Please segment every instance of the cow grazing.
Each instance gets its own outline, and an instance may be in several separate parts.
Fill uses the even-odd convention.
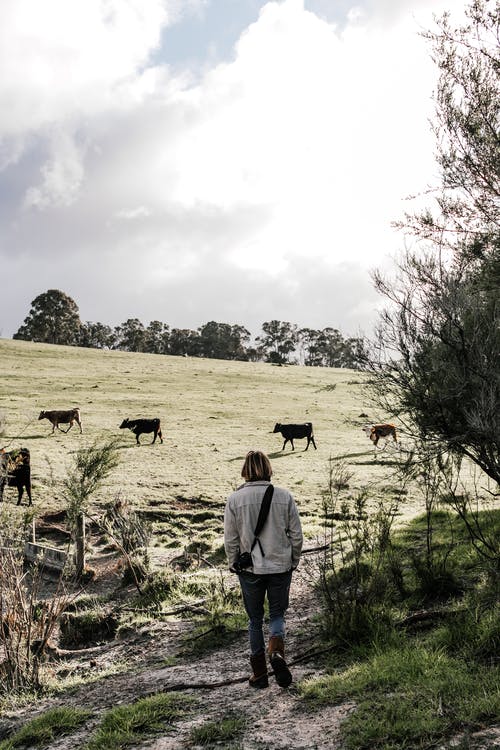
[[[120,426],[120,429],[130,429],[135,435],[137,444],[140,445],[139,436],[144,433],[154,433],[152,444],[155,443],[157,436],[160,438],[160,442],[163,443],[162,435],[159,418],[150,419],[146,419],[124,419]]]
[[[28,505],[32,505],[31,484],[30,455],[29,449],[23,448],[8,452],[0,449],[0,503],[3,499],[4,485],[17,487],[18,493],[18,500],[17,505],[20,505],[25,489],[29,500]]]
[[[294,439],[300,439],[307,438],[307,444],[305,450],[307,450],[311,442],[316,450],[316,445],[314,440],[312,423],[309,422],[301,424],[286,424],[276,423],[273,433],[281,433],[284,439],[282,450],[284,450],[287,442],[291,441],[292,450],[294,450]]]
[[[38,420],[47,419],[52,423],[52,435],[56,428],[63,432],[68,433],[75,422],[79,425],[81,434],[82,432],[82,427],[79,407],[68,410],[41,411]],[[63,430],[58,426],[61,424],[67,424],[69,425],[67,430]]]
[[[376,448],[381,437],[384,438],[386,442],[391,436],[396,443],[398,442],[395,424],[387,423],[385,424],[365,425],[362,429],[374,444]]]

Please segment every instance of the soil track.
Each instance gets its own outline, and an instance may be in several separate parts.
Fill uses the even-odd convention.
[[[73,750],[84,745],[106,710],[163,691],[177,690],[186,685],[184,692],[195,697],[196,705],[189,717],[168,728],[165,734],[147,739],[133,747],[154,750],[174,750],[197,747],[190,742],[190,732],[194,727],[232,715],[247,720],[244,734],[233,747],[245,750],[340,750],[340,723],[353,706],[346,705],[316,709],[308,708],[296,693],[295,683],[318,672],[312,662],[304,660],[292,667],[294,684],[288,689],[279,688],[271,676],[268,690],[256,690],[249,688],[246,678],[249,672],[247,634],[242,632],[226,646],[195,657],[183,655],[183,644],[194,626],[184,619],[143,626],[132,635],[57,663],[51,663],[59,677],[72,674],[89,676],[94,672],[97,680],[73,689],[54,699],[44,699],[33,709],[16,712],[4,717],[1,723],[3,732],[19,727],[28,719],[53,707],[63,705],[90,709],[92,718],[82,731],[52,743],[53,750]],[[294,576],[287,622],[287,657],[292,662],[317,644],[317,635],[312,624],[319,605],[305,574],[299,570]],[[98,678],[99,673],[120,662],[128,666],[123,673]],[[165,666],[166,661],[175,657],[175,666]]]

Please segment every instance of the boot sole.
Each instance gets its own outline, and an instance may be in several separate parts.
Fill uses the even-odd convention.
[[[288,687],[291,683],[293,678],[289,669],[284,659],[279,655],[274,655],[271,660],[271,664],[274,674],[275,679],[277,683],[280,687]]]
[[[257,689],[264,689],[269,687],[269,683],[267,674],[263,675],[256,679],[250,679],[249,684],[252,688]]]

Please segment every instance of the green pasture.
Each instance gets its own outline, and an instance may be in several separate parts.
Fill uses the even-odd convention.
[[[74,452],[83,446],[116,438],[119,444],[120,462],[94,500],[107,503],[119,494],[136,509],[152,507],[160,511],[188,511],[192,514],[209,507],[221,518],[226,495],[239,485],[242,461],[248,449],[260,449],[268,453],[273,463],[275,483],[291,488],[311,536],[315,536],[315,516],[327,481],[329,457],[343,457],[352,475],[350,485],[353,491],[362,486],[369,486],[374,498],[390,488],[394,453],[391,446],[376,458],[362,427],[368,421],[388,420],[392,415],[377,413],[370,403],[363,373],[347,370],[226,361],[86,349],[0,339],[0,409],[5,425],[0,445],[10,449],[26,446],[31,452],[34,503],[38,514],[64,507],[61,483]],[[304,450],[306,441],[297,441],[295,452],[282,449],[282,435],[272,433],[275,422],[312,422],[318,449]],[[82,412],[83,435],[75,425],[68,434],[52,433],[48,420],[38,421],[40,410],[67,409],[78,405]],[[151,445],[152,435],[142,435],[139,448],[131,431],[118,429],[124,417],[161,417],[164,444]],[[413,511],[418,500],[408,495],[407,512]],[[6,500],[15,503],[14,489],[6,490]]]

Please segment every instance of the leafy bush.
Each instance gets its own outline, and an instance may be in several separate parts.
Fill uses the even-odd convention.
[[[391,557],[391,530],[397,507],[392,499],[387,503],[380,501],[375,510],[370,507],[368,491],[363,489],[353,495],[347,494],[351,477],[343,463],[330,459],[328,486],[323,495],[323,532],[327,547],[318,564],[319,572],[319,587],[324,603],[324,624],[327,637],[332,636],[345,645],[368,641],[389,624],[386,612],[387,603],[392,600],[395,587],[391,578],[389,561]],[[395,568],[395,556],[391,563]]]

